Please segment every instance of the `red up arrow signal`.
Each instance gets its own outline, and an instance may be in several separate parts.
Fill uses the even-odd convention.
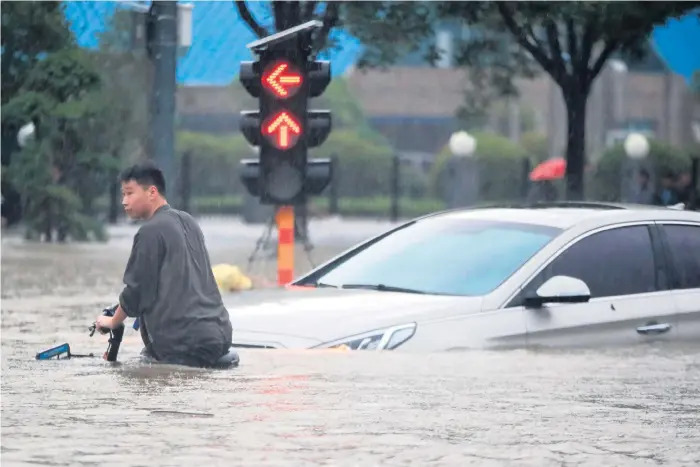
[[[301,126],[294,116],[286,111],[282,111],[265,120],[263,124],[262,132],[275,147],[282,150],[289,149],[295,145],[301,133]]]
[[[292,68],[289,63],[282,61],[274,64],[266,69],[262,77],[262,86],[278,98],[287,98],[293,96],[298,90],[302,83],[302,77],[300,73]]]

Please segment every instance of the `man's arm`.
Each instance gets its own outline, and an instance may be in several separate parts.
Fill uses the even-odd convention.
[[[124,315],[124,319],[127,317],[136,318],[149,311],[155,304],[159,279],[162,247],[162,240],[155,230],[142,228],[135,236],[130,257],[127,264],[123,279],[125,287],[119,297],[119,306],[115,314],[115,319],[121,310]]]

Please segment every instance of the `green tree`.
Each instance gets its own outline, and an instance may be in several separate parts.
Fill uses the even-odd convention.
[[[5,104],[15,97],[30,71],[40,58],[46,54],[72,44],[73,39],[67,27],[60,2],[7,2],[2,5],[2,20],[0,36],[2,55],[0,62],[2,79],[0,95],[3,108],[3,117],[1,130],[2,140],[1,156],[3,166],[10,164],[13,155],[19,151],[16,138],[17,130],[28,121],[11,122],[5,118]],[[4,199],[3,208],[3,215],[9,215],[11,223],[19,220],[20,200],[11,178],[3,170],[2,194]]]
[[[515,76],[533,77],[541,67],[559,85],[567,108],[568,132],[566,155],[567,161],[567,197],[571,199],[583,198],[583,170],[585,162],[585,136],[586,104],[594,81],[610,57],[617,53],[623,53],[633,57],[641,57],[653,26],[666,22],[668,18],[681,16],[696,7],[700,2],[649,2],[642,4],[634,2],[571,2],[566,4],[546,2],[443,2],[435,7],[437,11],[433,16],[443,21],[457,21],[470,26],[470,33],[462,38],[456,59],[458,64],[468,68],[473,91],[468,94],[467,106],[462,116],[473,114],[478,116],[496,95],[513,95],[518,92],[512,81]],[[364,43],[369,44],[366,63],[370,66],[382,66],[394,58],[383,51],[390,47],[385,37],[400,33],[400,28],[392,31],[390,27],[385,27],[381,34],[368,33],[360,36]],[[431,55],[441,52],[433,50]]]
[[[107,104],[101,91],[101,81],[88,54],[76,47],[60,7],[52,4],[30,2],[23,4],[10,4],[21,8],[3,8],[3,67],[6,53],[13,52],[9,60],[24,56],[26,62],[9,68],[15,73],[11,78],[17,82],[7,87],[9,95],[3,92],[3,100],[2,125],[14,139],[17,129],[29,120],[36,124],[36,141],[24,147],[8,169],[7,179],[21,194],[28,237],[35,238],[44,233],[46,241],[52,241],[56,232],[60,241],[69,237],[85,240],[91,233],[100,239],[104,234],[101,224],[93,218],[92,202],[104,189],[105,181],[103,176],[111,161],[105,154],[112,125],[105,112]],[[35,34],[34,42],[41,43],[45,37],[56,41],[56,48],[48,44],[41,48],[23,34]],[[5,26],[22,25],[24,29],[22,33],[14,31],[5,36]]]
[[[567,110],[568,130],[566,154],[567,164],[567,174],[566,192],[569,199],[583,199],[584,184],[586,105],[593,83],[609,58],[614,54],[620,52],[639,57],[643,51],[654,26],[664,23],[668,18],[681,16],[691,9],[697,7],[698,2],[649,2],[642,4],[631,2],[574,2],[563,4],[539,2],[495,2],[479,4],[479,7],[464,11],[455,3],[445,4],[445,13],[451,15],[466,15],[474,21],[508,31],[515,42],[540,65],[560,87]],[[507,73],[495,77],[504,80],[508,85],[509,77]]]
[[[8,2],[2,5],[2,20],[0,41],[2,46],[2,60],[0,64],[2,77],[1,89],[2,93],[2,104],[6,103],[15,96],[24,81],[36,63],[47,54],[74,45],[74,39],[68,27],[61,2],[46,1],[44,2]]]

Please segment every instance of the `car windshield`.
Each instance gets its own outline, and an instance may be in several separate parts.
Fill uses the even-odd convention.
[[[496,288],[523,265],[533,255],[559,233],[562,229],[532,224],[492,221],[427,218],[394,232],[355,253],[351,253],[328,271],[308,276],[313,282],[327,286],[354,288],[365,288],[383,291],[399,291],[451,295],[474,296],[487,294]]]

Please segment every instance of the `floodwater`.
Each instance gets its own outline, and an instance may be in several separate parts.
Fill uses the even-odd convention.
[[[645,346],[609,351],[556,351],[460,352],[426,355],[350,353],[327,351],[241,351],[241,366],[234,370],[214,371],[143,365],[136,359],[141,346],[137,331],[129,329],[121,348],[119,365],[91,358],[36,362],[35,352],[68,341],[75,353],[102,353],[107,345],[105,336],[88,337],[87,328],[101,308],[112,303],[120,288],[121,273],[127,258],[130,231],[127,227],[109,245],[27,245],[17,239],[2,239],[2,465],[143,466],[289,465],[368,466],[392,465],[497,466],[596,466],[700,465],[700,348]],[[235,241],[217,241],[212,231],[205,229],[214,262],[246,262],[255,236]],[[314,252],[322,257],[337,253],[340,246],[325,243]]]

